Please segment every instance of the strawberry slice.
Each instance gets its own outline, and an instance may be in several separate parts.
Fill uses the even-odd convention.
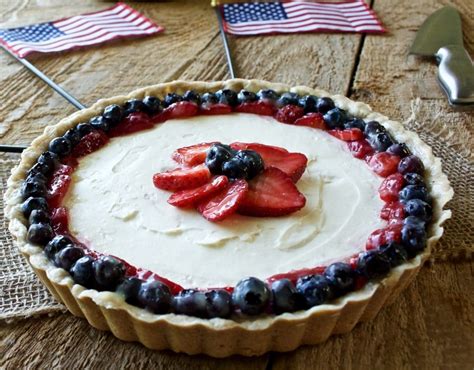
[[[381,199],[387,202],[391,202],[399,200],[399,192],[404,187],[405,181],[403,175],[398,172],[391,175],[384,179],[379,188],[379,194]]]
[[[390,154],[386,152],[380,152],[375,154],[369,158],[366,158],[369,167],[377,174],[382,177],[386,177],[396,172],[400,161],[400,157]]]
[[[323,116],[321,113],[310,113],[298,119],[294,122],[294,125],[302,126],[306,126],[314,128],[319,129],[325,130],[327,128],[324,121]]]
[[[190,146],[177,149],[172,155],[172,157],[176,162],[190,166],[198,165],[199,164],[204,163],[205,159],[206,159],[207,151],[215,142],[209,143],[202,143]]]
[[[168,203],[174,206],[179,207],[186,207],[194,205],[199,202],[227,187],[229,181],[226,176],[219,176],[214,178],[211,182],[201,186],[194,189],[186,190],[179,191],[171,195],[168,200]]]
[[[360,140],[347,142],[347,145],[349,149],[354,157],[360,159],[364,159],[368,156],[373,154],[374,150],[371,146],[364,138]]]
[[[393,201],[395,202],[390,202],[385,204],[382,209],[380,213],[380,218],[384,220],[386,220],[390,222],[401,222],[405,217],[404,205],[397,201]]]
[[[197,209],[207,221],[217,222],[222,220],[236,212],[244,198],[248,190],[248,183],[244,180],[240,179],[234,181],[232,184],[215,196],[210,199],[203,202],[198,205]]]
[[[59,207],[66,194],[72,180],[71,175],[73,171],[73,168],[69,166],[61,164],[54,172],[48,185],[48,191],[47,195],[48,203],[52,208]]]
[[[360,129],[356,128],[349,128],[351,129],[337,130],[329,130],[328,133],[337,138],[346,142],[360,140],[364,139],[364,135],[362,131]]]
[[[197,104],[193,102],[185,101],[180,101],[182,102],[177,102],[171,105],[165,109],[165,115],[167,119],[180,118],[185,118],[194,116],[198,114],[199,108]]]
[[[269,167],[258,176],[249,182],[249,188],[245,197],[239,207],[238,212],[245,215],[262,217],[263,216],[280,216],[292,213],[304,207],[306,199],[302,193],[300,193],[290,177],[278,168]]]
[[[153,177],[153,182],[156,188],[165,190],[176,191],[195,188],[204,184],[211,178],[211,174],[208,168],[203,164],[198,166],[190,168],[180,168],[156,174]]]
[[[232,112],[232,107],[227,104],[217,103],[215,104],[205,104],[201,105],[200,109],[200,113],[204,115],[213,115],[228,114]]]
[[[251,102],[243,103],[237,106],[235,110],[238,112],[255,114],[269,116],[273,116],[276,110],[275,106],[270,102],[266,101],[257,101],[255,102]]]
[[[147,114],[142,112],[135,112],[130,114],[125,118],[122,121],[118,126],[112,128],[109,132],[109,137],[114,137],[121,136],[140,131],[152,128],[154,124]]]
[[[99,130],[94,130],[88,134],[83,137],[79,142],[73,149],[70,156],[77,158],[87,155],[97,150],[103,146],[109,141],[109,137],[103,131]]]
[[[237,142],[230,145],[234,150],[242,150],[249,149],[258,152],[261,156],[265,164],[265,168],[274,167],[279,169],[289,176],[295,184],[300,179],[306,168],[307,162],[307,158],[304,154],[298,153],[290,153],[285,149],[277,147],[255,143],[243,143]]]

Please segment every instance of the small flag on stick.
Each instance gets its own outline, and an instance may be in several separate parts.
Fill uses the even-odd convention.
[[[372,33],[381,33],[385,31],[374,11],[369,8],[364,0],[347,1],[336,3],[294,0],[289,0],[282,2],[236,3],[219,5],[224,20],[223,25],[226,32],[230,34],[245,36],[246,35],[254,35],[313,32],[349,32]]]
[[[114,6],[104,10],[63,19],[57,21],[42,23],[21,27],[0,30],[0,43],[21,59],[33,52],[46,53],[62,51],[91,45],[95,45],[122,38],[144,36],[155,34],[165,29],[124,3],[118,3]]]

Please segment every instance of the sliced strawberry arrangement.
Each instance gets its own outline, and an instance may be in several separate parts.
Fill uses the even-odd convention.
[[[190,168],[180,168],[156,174],[153,177],[153,182],[156,188],[165,190],[176,191],[196,188],[208,182],[211,177],[211,174],[208,168],[203,164],[198,166]]]
[[[395,222],[401,221],[406,217],[403,204],[397,201],[393,201],[395,202],[390,202],[385,204],[382,209],[380,213],[380,215],[381,219],[389,221],[390,223]]]
[[[280,216],[292,213],[304,207],[306,200],[303,194],[299,192],[296,186],[288,175],[279,169],[273,167],[269,167],[261,174],[249,182],[249,188],[245,197],[239,207],[238,212],[245,215],[256,216]]]
[[[194,116],[199,113],[199,108],[197,104],[193,102],[184,101],[180,101],[172,104],[164,110],[164,114],[166,117],[166,119],[185,118]]]
[[[321,113],[310,113],[298,119],[294,122],[294,125],[311,127],[312,128],[325,130],[327,127],[324,121],[323,116]]]
[[[350,129],[338,130],[329,130],[328,133],[337,138],[344,141],[348,142],[353,141],[360,140],[364,139],[364,135],[362,131],[360,129],[356,128],[348,128]]]
[[[375,154],[369,158],[367,158],[367,162],[370,168],[377,174],[382,177],[386,177],[396,172],[400,161],[400,157],[390,154],[386,152],[380,152]]]
[[[153,127],[154,123],[146,113],[140,112],[135,112],[130,114],[125,118],[122,121],[118,126],[112,128],[109,132],[109,136],[112,137],[121,136],[148,129]]]
[[[386,227],[386,228],[375,230],[369,237],[366,243],[366,250],[376,249],[382,245],[387,244],[390,242],[394,242],[401,243],[401,231],[403,226],[403,222],[397,222]]]
[[[71,182],[72,181],[71,176],[73,169],[72,167],[62,164],[56,170],[53,174],[50,181],[48,185],[48,190],[47,194],[48,204],[54,208],[59,206],[64,198]]]
[[[275,112],[276,108],[271,102],[267,101],[257,101],[255,102],[249,102],[243,103],[237,106],[235,110],[238,112],[255,114],[267,116],[272,116]]]
[[[89,154],[97,150],[109,142],[109,137],[103,131],[99,130],[94,130],[88,134],[83,137],[79,142],[73,149],[71,153],[71,157],[79,158]]]
[[[203,217],[210,221],[215,222],[220,221],[232,214],[235,213],[240,206],[248,190],[248,183],[244,180],[240,179],[236,180],[218,194],[210,199],[203,202],[198,205],[197,210],[201,213]]]
[[[304,109],[298,106],[289,104],[290,105],[286,105],[279,109],[275,115],[275,119],[283,123],[291,124],[295,123],[296,120],[304,116]]]
[[[255,143],[243,143],[237,142],[230,145],[234,150],[244,150],[248,149],[253,150],[260,154],[265,164],[265,168],[274,167],[279,169],[289,176],[295,184],[300,178],[306,169],[307,161],[307,157],[300,153],[290,153],[285,149],[277,147]]]
[[[362,140],[359,140],[347,142],[347,145],[349,149],[354,157],[360,159],[364,159],[368,156],[373,154],[375,152],[371,145],[364,139],[360,139]]]
[[[399,191],[404,187],[405,181],[403,175],[397,172],[391,175],[384,179],[379,188],[379,194],[381,199],[387,202],[395,201],[399,199]]]
[[[210,143],[202,143],[190,146],[177,149],[172,155],[172,157],[176,162],[190,166],[192,166],[203,163],[205,162],[207,150],[212,146],[213,142]]]
[[[212,179],[211,183],[207,183],[199,187],[187,190],[178,191],[170,196],[168,200],[168,203],[174,206],[179,207],[186,207],[193,206],[198,203],[215,194],[227,187],[229,182],[227,176],[219,176]]]
[[[232,107],[227,104],[217,103],[215,104],[205,104],[201,105],[200,109],[200,113],[204,115],[213,115],[228,114],[232,112]]]

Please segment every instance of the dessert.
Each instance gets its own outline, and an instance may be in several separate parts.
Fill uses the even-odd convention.
[[[443,207],[453,194],[438,160],[416,135],[364,105],[340,96],[329,97],[326,92],[259,81],[234,80],[212,83],[175,82],[142,89],[127,96],[105,100],[50,127],[22,154],[22,161],[9,180],[6,213],[11,220],[10,229],[43,283],[76,315],[85,316],[94,327],[110,331],[123,340],[138,340],[150,348],[209,354],[220,357],[233,354],[256,355],[270,350],[288,351],[302,344],[320,343],[333,333],[348,332],[357,322],[370,319],[412,279],[442,233],[441,223],[451,215]]]

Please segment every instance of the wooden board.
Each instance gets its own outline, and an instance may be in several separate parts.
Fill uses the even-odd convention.
[[[166,352],[153,352],[137,344],[122,343],[110,334],[96,331],[83,320],[66,314],[50,318],[42,317],[0,326],[0,368],[48,367],[75,368],[85,367],[100,368],[151,367],[173,369],[204,368],[241,369],[297,369],[368,368],[471,369],[474,364],[474,333],[473,264],[468,262],[434,264],[423,269],[417,279],[393,305],[385,308],[374,321],[357,326],[352,333],[332,338],[322,345],[302,348],[287,354],[272,353],[256,358],[234,357],[218,361],[200,355],[194,357]],[[450,128],[459,126],[472,136],[472,113],[456,113],[451,111],[435,80],[435,65],[431,62],[406,55],[417,29],[427,15],[444,4],[434,0],[408,1],[373,0],[375,9],[390,32],[384,36],[368,36],[337,34],[290,35],[261,38],[230,38],[238,76],[314,86],[367,102],[375,109],[403,122],[421,120],[430,123],[442,116]],[[87,105],[99,98],[122,94],[141,86],[175,79],[216,80],[228,78],[227,68],[214,14],[207,1],[187,1],[160,3],[129,3],[166,27],[166,33],[155,37],[57,55],[36,57],[33,62]],[[28,144],[47,125],[74,111],[67,103],[6,55],[0,54],[1,71],[0,142]],[[48,20],[103,8],[104,2],[84,1],[72,7],[60,0],[46,0],[40,3],[16,0],[1,6],[0,28]],[[465,42],[472,56],[474,50],[472,4],[469,0],[456,0],[456,6],[463,10],[463,20],[466,32]]]

